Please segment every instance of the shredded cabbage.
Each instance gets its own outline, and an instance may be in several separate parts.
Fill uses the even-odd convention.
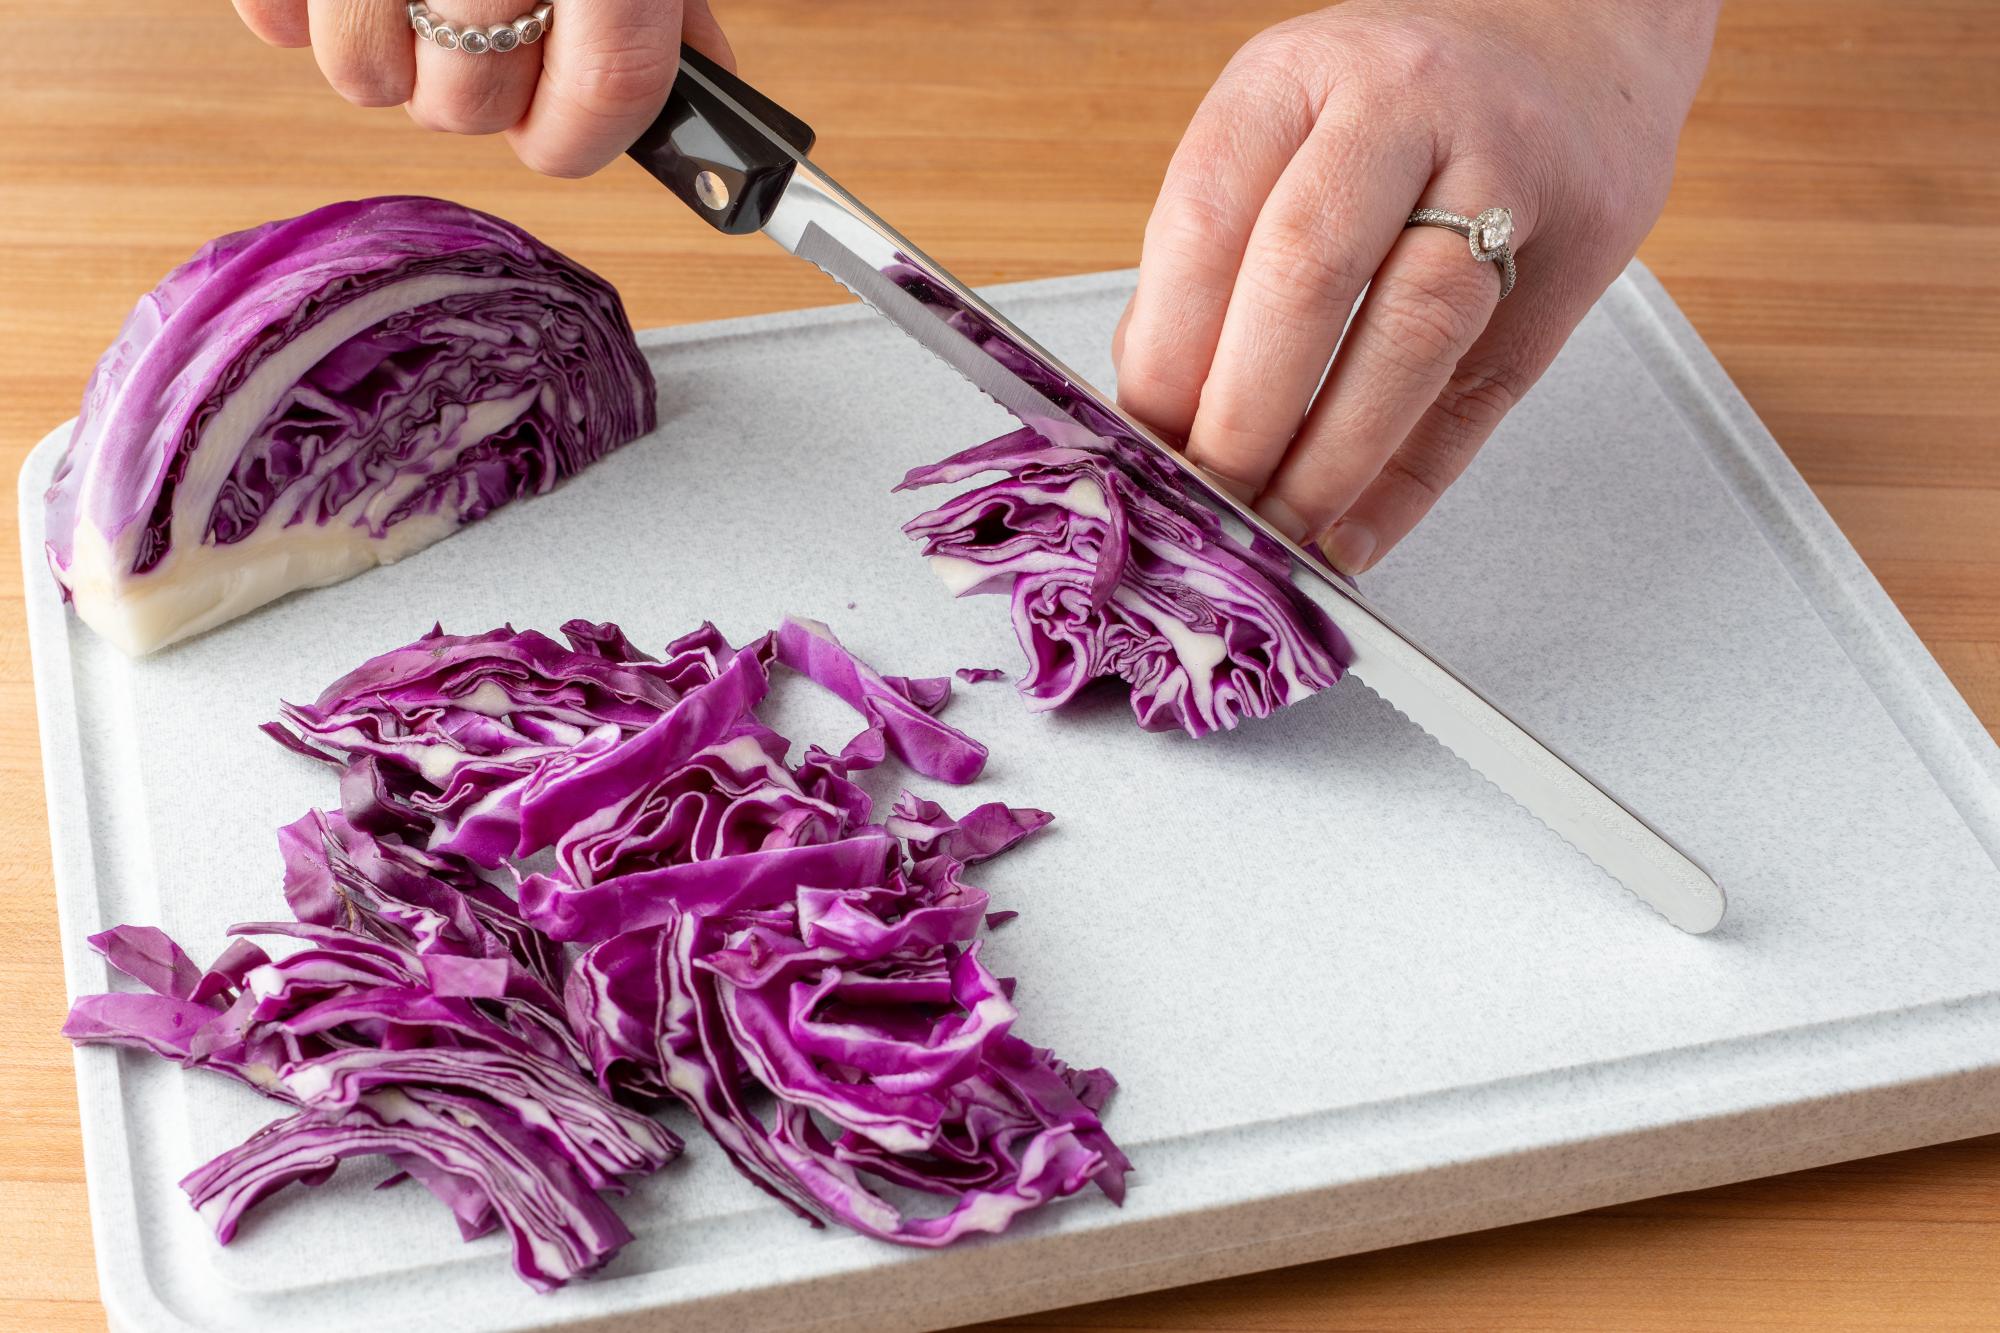
[[[121,926],[91,938],[110,965],[148,988],[78,998],[63,1031],[72,1041],[132,1046],[237,1079],[296,1110],[185,1177],[182,1188],[226,1244],[247,1209],[287,1183],[318,1184],[348,1157],[380,1156],[447,1204],[467,1239],[500,1228],[511,1238],[517,1272],[542,1291],[601,1267],[631,1236],[602,1195],[623,1192],[625,1180],[656,1171],[681,1152],[680,1140],[651,1118],[622,1106],[591,1080],[561,998],[567,967],[563,954],[524,922],[507,896],[464,863],[377,839],[336,817],[313,813],[282,831],[286,893],[297,920],[234,926],[230,933],[288,939],[297,947],[280,960],[241,937],[205,972],[157,928]]]
[[[232,934],[289,940],[280,960],[241,937],[206,971],[156,929],[123,926],[94,940],[113,966],[149,989],[80,998],[64,1031],[75,1041],[124,1044],[238,1078],[293,1110],[182,1182],[224,1242],[248,1208],[290,1182],[318,1183],[347,1157],[379,1156],[442,1200],[468,1237],[505,1229],[523,1279],[544,1290],[599,1268],[630,1235],[603,1196],[666,1164],[681,1143],[639,1109],[678,1099],[746,1176],[804,1217],[908,1245],[941,1246],[1093,1185],[1119,1201],[1130,1165],[1100,1119],[1115,1082],[1105,1070],[1079,1070],[1015,1035],[1014,983],[986,967],[979,934],[1011,917],[962,874],[1047,826],[1049,814],[987,801],[960,817],[909,791],[880,816],[856,775],[896,757],[919,773],[962,784],[979,774],[987,751],[940,718],[951,678],[881,675],[815,621],[793,620],[739,650],[706,625],[650,658],[614,626],[571,621],[562,644],[532,631],[428,636],[367,662],[265,729],[291,749],[338,770],[343,812],[311,814],[280,832],[291,921],[234,926]],[[792,746],[757,717],[774,667],[794,670],[850,703],[864,725],[838,752]],[[479,872],[545,851],[551,855],[510,894]],[[911,1209],[890,1196],[900,1190],[938,1196],[940,1208]]]

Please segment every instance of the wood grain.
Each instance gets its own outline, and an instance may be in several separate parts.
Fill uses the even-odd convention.
[[[1643,252],[1985,722],[2000,736],[2000,263],[2000,7],[1987,0],[1733,0],[1684,145],[1680,176],[1667,212]],[[828,302],[838,294],[821,279],[769,250],[709,236],[634,172],[614,171],[585,187],[518,171],[502,145],[420,135],[399,112],[354,111],[325,93],[306,53],[264,50],[217,0],[99,0],[83,23],[64,5],[15,7],[0,63],[0,467],[12,479],[28,447],[73,411],[86,373],[136,295],[210,235],[340,197],[403,191],[445,194],[515,218],[616,281],[642,327]],[[721,0],[745,65],[823,131],[826,165],[975,282],[1130,266],[1151,196],[1181,126],[1233,47],[1295,6],[1263,0],[1022,0],[1004,5],[908,0]],[[2000,1322],[2000,1136],[1016,1321],[1048,1329],[1422,1329],[1991,1328]],[[20,587],[0,579],[0,1081],[8,1100],[0,1157],[0,1330],[102,1328],[95,1292],[68,1050],[56,1035],[63,1006]],[[16,541],[12,502],[0,514],[6,550]]]

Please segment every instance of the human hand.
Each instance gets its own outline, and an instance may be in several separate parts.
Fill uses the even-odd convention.
[[[1186,441],[1187,453],[1289,536],[1318,540],[1332,564],[1351,574],[1367,569],[1413,528],[1554,357],[1578,321],[1629,260],[1665,202],[1679,131],[1708,58],[1718,0],[1633,0],[1629,3],[1354,0],[1268,29],[1238,52],[1201,105],[1173,158],[1146,230],[1138,288],[1113,340],[1121,404],[1153,427]],[[1519,287],[1501,305],[1498,265],[1474,262],[1464,238],[1434,227],[1404,228],[1413,208],[1436,207],[1469,217],[1492,205],[1511,208]]]
[[[412,118],[428,128],[463,134],[505,133],[520,160],[537,171],[558,176],[586,176],[617,158],[658,115],[674,78],[683,40],[733,70],[731,52],[706,0],[558,0],[547,36],[532,45],[474,55],[418,39],[402,0],[233,0],[250,30],[273,46],[310,47],[329,84],[348,101],[363,107],[405,105]],[[532,10],[534,0],[437,0],[432,13],[455,28],[505,23]]]

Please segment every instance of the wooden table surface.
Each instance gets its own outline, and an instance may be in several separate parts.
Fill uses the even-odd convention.
[[[1984,0],[1733,0],[1689,128],[1672,203],[1642,252],[1974,708],[2000,735],[2000,81],[2000,4]],[[306,53],[266,51],[238,26],[223,0],[99,0],[12,8],[0,69],[0,469],[11,480],[31,444],[74,411],[86,374],[134,298],[209,236],[339,198],[404,191],[443,194],[515,219],[614,280],[641,327],[831,302],[831,285],[766,245],[714,238],[631,169],[585,184],[542,180],[516,168],[500,143],[424,136],[400,112],[351,110],[322,88]],[[970,280],[985,282],[1131,266],[1159,172],[1198,97],[1236,44],[1296,8],[1279,0],[717,0],[747,69],[821,129],[825,164]],[[2000,1327],[2000,1136],[1019,1320],[1036,1327],[1173,1329]],[[0,1328],[100,1328],[69,1054],[57,1031],[64,1007],[20,586],[0,578],[0,992]],[[0,550],[16,548],[12,499],[0,512]]]

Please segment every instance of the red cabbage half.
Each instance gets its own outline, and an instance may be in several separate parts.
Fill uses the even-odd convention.
[[[139,301],[96,369],[47,500],[47,555],[56,578],[89,625],[134,655],[219,624],[297,588],[321,586],[408,555],[520,496],[543,493],[607,452],[654,428],[655,384],[612,287],[510,223],[438,198],[388,197],[336,204],[213,240]]]
[[[1015,632],[1029,662],[1018,687],[1036,709],[1058,708],[1098,678],[1122,678],[1141,726],[1151,730],[1180,728],[1197,737],[1270,713],[1338,681],[1351,654],[1337,627],[1290,582],[1289,556],[1260,534],[1247,544],[1225,532],[1215,512],[1185,497],[1169,463],[1107,438],[1094,447],[1057,446],[1025,428],[909,473],[898,490],[960,481],[997,470],[1001,479],[972,488],[906,525],[945,582],[958,595],[995,591],[1011,596]]]

